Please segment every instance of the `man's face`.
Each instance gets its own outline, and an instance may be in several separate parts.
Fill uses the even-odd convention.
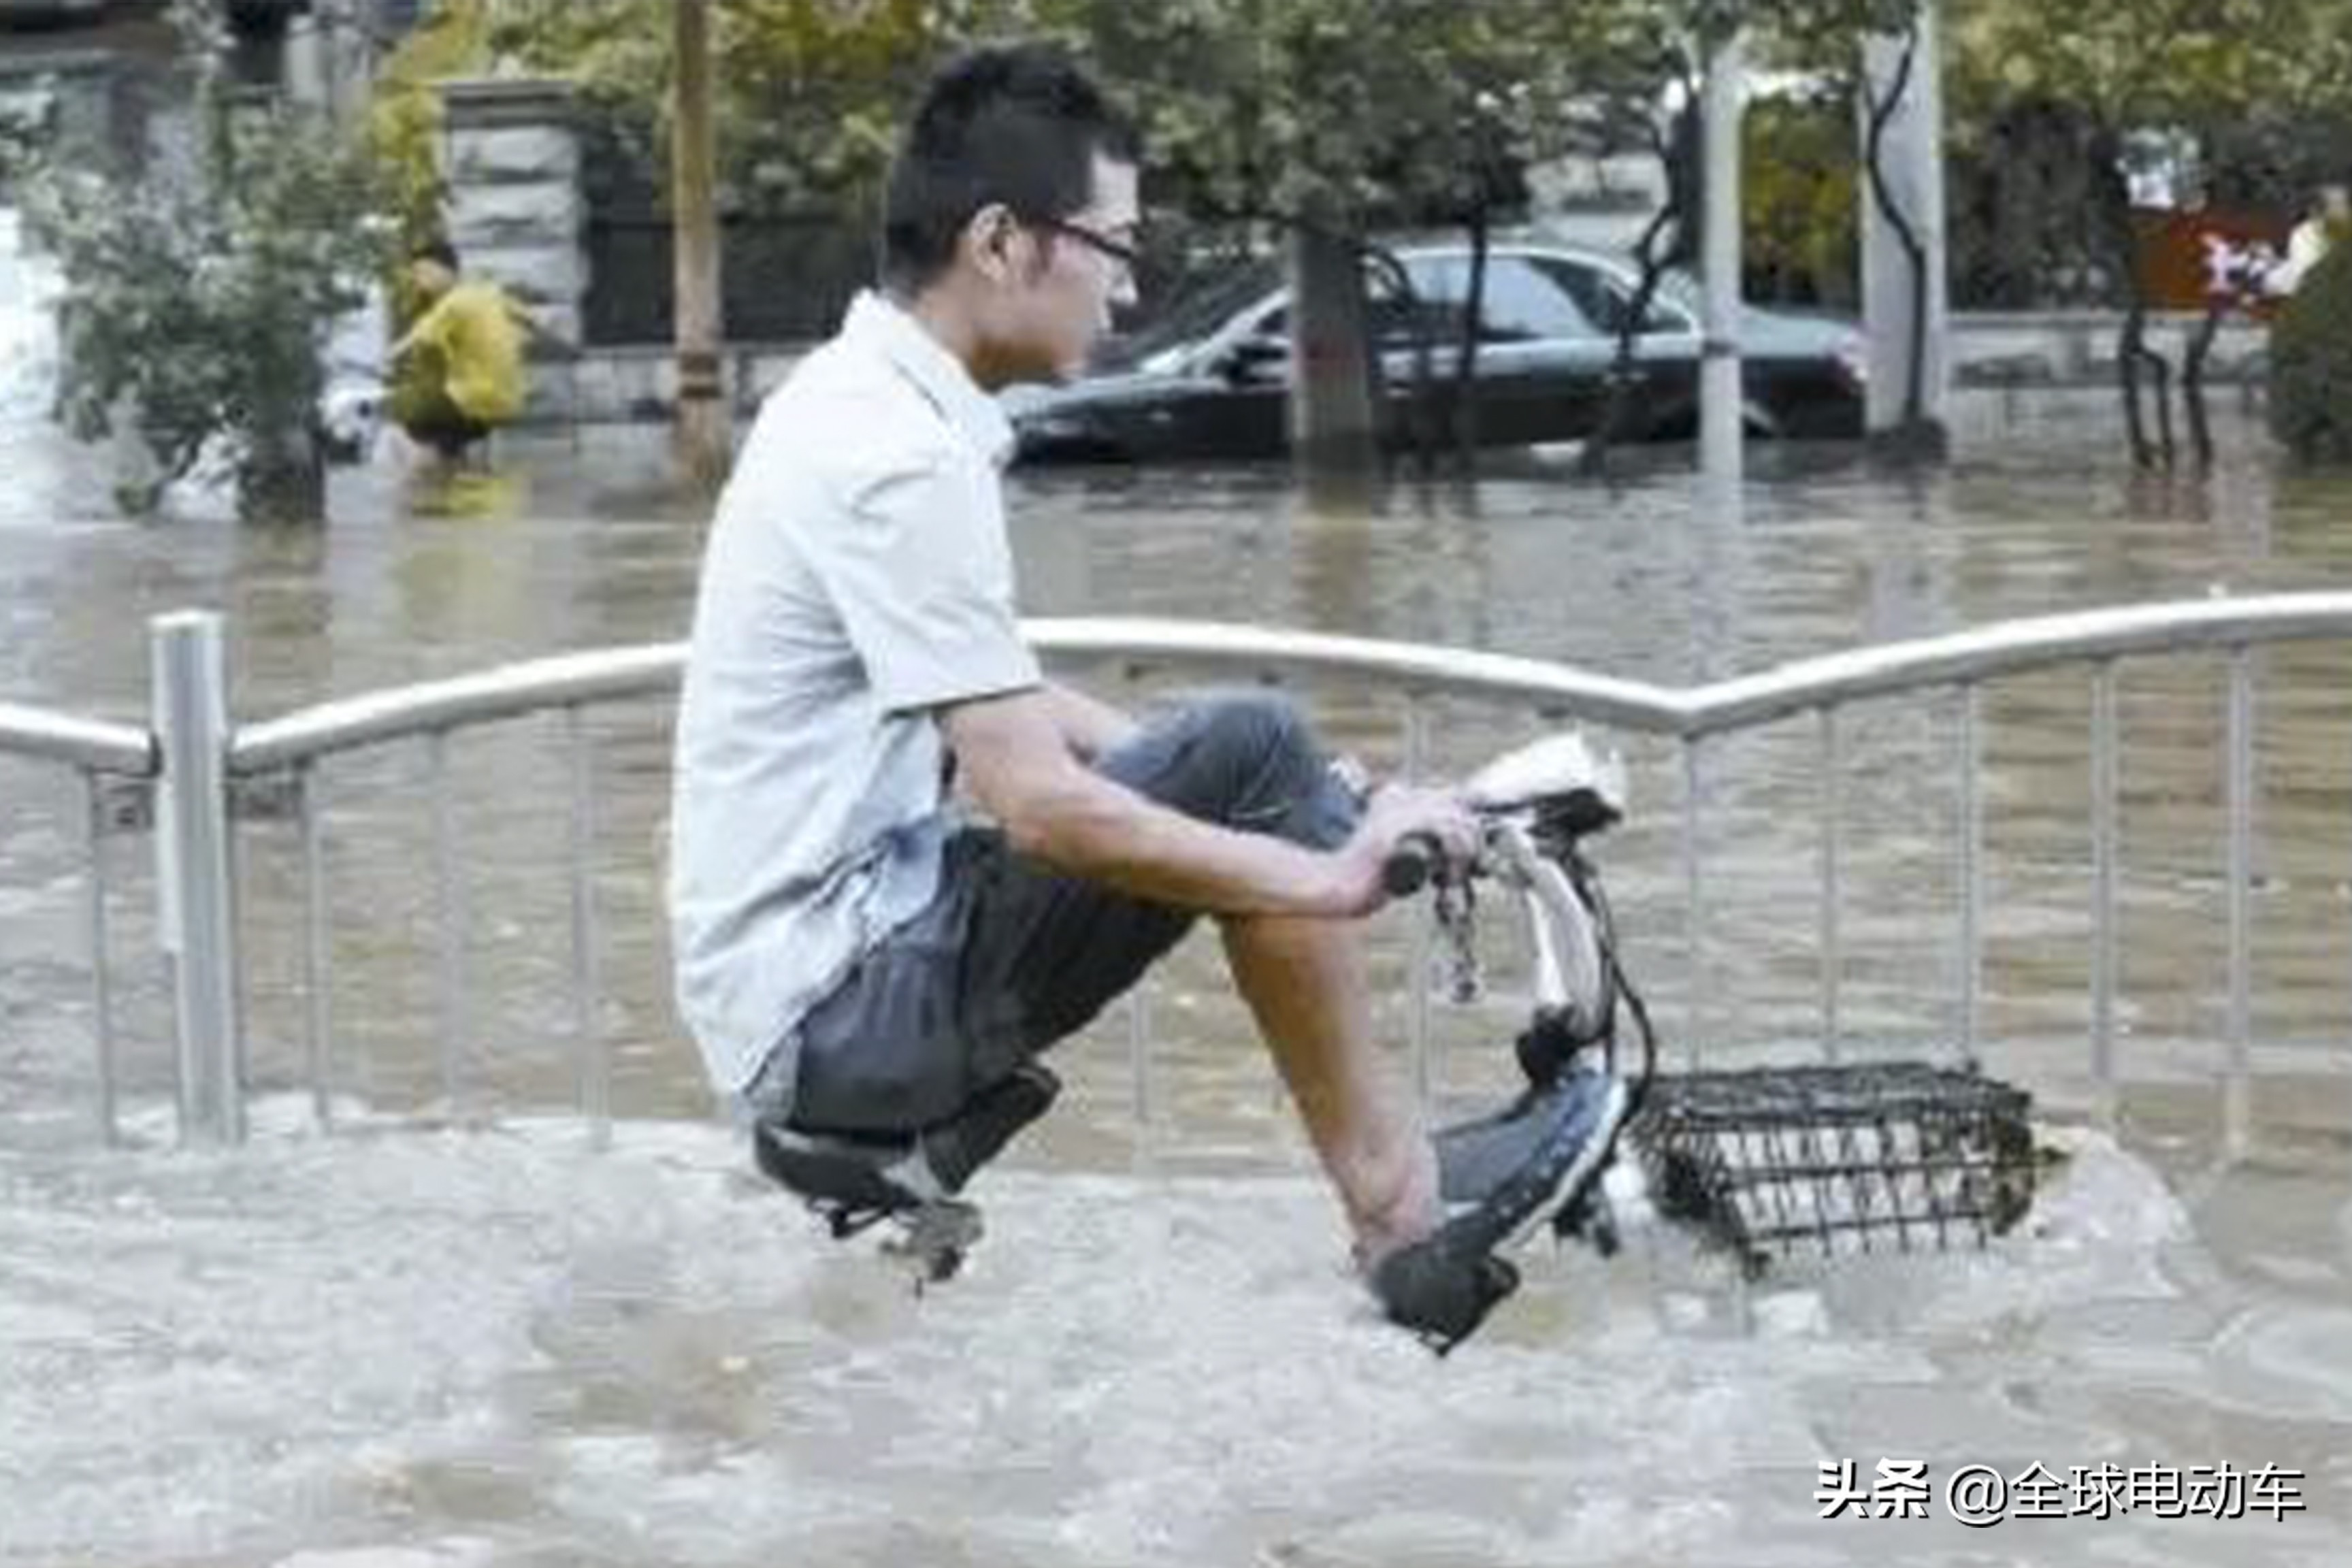
[[[1097,153],[1094,161],[1092,198],[1082,209],[1055,221],[1023,221],[1016,256],[990,333],[998,372],[1010,380],[1066,382],[1083,373],[1095,344],[1110,327],[1113,308],[1132,306],[1138,300],[1132,265],[1139,222],[1137,169]]]

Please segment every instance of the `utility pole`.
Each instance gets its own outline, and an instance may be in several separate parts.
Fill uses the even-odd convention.
[[[1740,121],[1744,98],[1746,55],[1744,37],[1736,30],[1706,40],[1703,106],[1705,217],[1702,236],[1703,329],[1701,375],[1701,467],[1712,491],[1737,493],[1743,473],[1743,397],[1739,320],[1742,259],[1740,225]]]
[[[714,490],[723,479],[729,460],[731,431],[720,378],[720,262],[716,203],[709,0],[675,0],[672,214],[675,237],[675,339],[677,387],[676,448],[689,482]]]

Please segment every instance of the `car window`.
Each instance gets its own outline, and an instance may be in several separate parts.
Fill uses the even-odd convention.
[[[1491,257],[1485,276],[1481,340],[1489,342],[1515,342],[1596,336],[1599,331],[1592,318],[1555,278],[1519,256]],[[1465,289],[1468,265],[1463,265]]]
[[[1165,349],[1191,342],[1222,327],[1252,302],[1281,288],[1280,268],[1265,263],[1249,263],[1222,274],[1181,294],[1143,325],[1104,345],[1102,355],[1107,363],[1130,363]]]
[[[1367,266],[1364,271],[1367,329],[1371,341],[1384,349],[1413,346],[1416,320],[1426,323],[1426,330],[1441,334],[1458,333],[1460,307],[1458,300],[1452,304],[1450,316],[1445,300],[1430,297],[1434,279],[1419,258],[1406,266],[1414,294],[1410,298],[1398,289],[1393,275],[1385,267]],[[1286,304],[1277,303],[1254,320],[1248,336],[1285,338],[1288,331]]]
[[[1602,332],[1612,337],[1621,332],[1633,306],[1633,290],[1619,278],[1601,268],[1575,260],[1549,257],[1530,258],[1531,262],[1573,298],[1587,318]],[[1644,333],[1682,332],[1692,331],[1691,323],[1677,308],[1654,295],[1642,329]]]
[[[1592,268],[1558,258],[1497,255],[1489,257],[1484,284],[1482,342],[1498,343],[1612,335],[1630,305],[1630,297],[1618,281]],[[1424,342],[1435,347],[1460,341],[1469,280],[1469,261],[1465,253],[1447,252],[1405,256],[1401,261],[1413,291],[1410,298],[1396,289],[1391,274],[1382,267],[1366,268],[1368,326],[1372,341],[1382,350],[1411,349]],[[1287,307],[1278,300],[1252,321],[1250,336],[1280,338],[1287,334]],[[1689,331],[1688,321],[1669,303],[1654,300],[1646,331]]]
[[[1416,255],[1402,261],[1412,292],[1409,298],[1396,287],[1393,278],[1384,269],[1371,269],[1367,275],[1370,328],[1374,342],[1386,350],[1412,349],[1424,341],[1433,345],[1453,343],[1460,338],[1463,305],[1457,266],[1449,258]]]
[[[1519,256],[1489,256],[1483,283],[1481,342],[1503,343],[1595,336],[1598,331],[1591,316],[1557,280]],[[1404,264],[1419,295],[1419,319],[1434,342],[1453,343],[1460,338],[1471,275],[1467,254],[1448,252],[1409,257]],[[1399,321],[1399,337],[1410,319]]]

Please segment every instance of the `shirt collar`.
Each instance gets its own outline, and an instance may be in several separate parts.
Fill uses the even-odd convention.
[[[1014,437],[1012,426],[994,398],[978,387],[961,361],[938,342],[910,313],[878,293],[866,289],[854,300],[845,321],[844,334],[876,349],[915,384],[968,443],[992,463],[1001,468],[1012,451]]]

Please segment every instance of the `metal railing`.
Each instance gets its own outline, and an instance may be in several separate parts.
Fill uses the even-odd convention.
[[[117,1137],[115,1031],[109,947],[109,891],[105,844],[118,807],[110,798],[116,781],[146,781],[157,774],[160,755],[151,732],[146,729],[74,717],[0,701],[0,755],[58,767],[77,775],[82,784],[82,924],[99,1086],[98,1123],[102,1136],[111,1143]]]
[[[1979,1046],[1984,931],[1982,696],[1988,683],[2034,671],[2084,667],[2090,681],[2091,1079],[2110,1089],[2116,1079],[2119,660],[2210,653],[2227,665],[2227,721],[2221,739],[2227,845],[2226,1066],[2236,1106],[2252,1066],[2251,907],[2256,649],[2283,641],[2352,637],[2352,594],[2314,594],[2162,605],[2053,616],[1803,661],[1682,691],[1537,660],[1443,647],[1204,623],[1118,618],[1034,621],[1025,630],[1050,658],[1261,679],[1337,679],[1394,696],[1408,772],[1426,771],[1429,705],[1463,697],[1665,740],[1680,752],[1687,1007],[1695,1018],[1708,992],[1709,937],[1703,846],[1709,760],[1719,741],[1784,720],[1811,716],[1818,762],[1820,1049],[1833,1060],[1841,1050],[1848,709],[1860,702],[1941,691],[1958,695],[1957,815],[1952,826],[1960,1050]],[[667,644],[563,656],[328,702],[250,726],[228,724],[215,617],[183,615],[157,622],[154,733],[0,707],[0,749],[76,766],[90,780],[96,825],[99,774],[164,778],[157,840],[165,941],[175,951],[183,1136],[233,1141],[242,1135],[239,981],[231,806],[237,791],[277,779],[300,830],[305,1056],[318,1119],[327,1121],[332,1030],[322,826],[314,771],[328,756],[420,738],[427,745],[439,921],[437,1026],[445,1093],[456,1098],[457,1047],[469,1027],[461,861],[450,804],[448,747],[459,731],[533,713],[562,713],[569,739],[571,975],[581,1106],[600,1135],[610,1114],[610,1056],[596,1023],[600,940],[589,859],[597,825],[597,782],[582,715],[593,705],[668,695],[677,680],[684,649]],[[1140,999],[1130,1016],[1138,1110],[1148,1108],[1150,1026]],[[95,963],[107,1126],[113,1096],[102,962]],[[1416,1073],[1427,1086],[1429,1019],[1423,1000],[1410,1014]],[[91,952],[104,953],[104,895],[93,868]],[[1416,930],[1412,973],[1424,973],[1425,938]]]

